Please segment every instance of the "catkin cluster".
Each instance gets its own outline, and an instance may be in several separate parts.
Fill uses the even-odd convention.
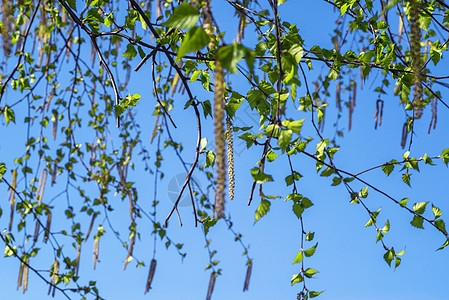
[[[216,168],[216,185],[215,206],[215,210],[217,214],[217,217],[224,217],[225,199],[225,195],[224,193],[226,177],[225,137],[224,122],[224,84],[223,69],[221,63],[217,60],[215,71],[215,84],[214,107],[214,128],[216,151],[216,158],[215,162]]]
[[[415,119],[419,119],[421,117],[424,104],[423,101],[423,91],[420,73],[422,68],[421,53],[420,49],[421,47],[421,31],[419,25],[419,6],[417,0],[409,0],[410,8],[410,38],[411,48],[410,46],[412,68],[414,79],[413,77],[414,91],[413,99]]]

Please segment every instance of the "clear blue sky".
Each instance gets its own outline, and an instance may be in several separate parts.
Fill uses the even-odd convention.
[[[449,250],[435,251],[444,241],[443,236],[432,227],[424,225],[426,230],[414,229],[410,224],[412,216],[381,195],[370,189],[366,204],[373,210],[382,209],[379,219],[379,226],[389,219],[392,228],[385,238],[386,243],[398,252],[405,248],[402,263],[397,270],[390,269],[383,259],[384,250],[376,241],[376,232],[372,227],[364,228],[369,217],[360,205],[349,204],[349,196],[343,186],[331,187],[331,178],[323,178],[315,174],[315,162],[303,155],[294,159],[293,164],[304,176],[298,183],[299,192],[312,200],[315,205],[303,214],[306,231],[314,231],[318,248],[314,256],[306,260],[305,266],[320,271],[307,283],[310,290],[325,291],[318,299],[447,299],[447,271],[449,264]],[[300,223],[291,210],[291,202],[283,202],[284,198],[273,200],[270,213],[254,225],[254,213],[260,201],[256,196],[251,207],[246,206],[252,181],[249,171],[259,160],[260,148],[256,153],[238,152],[235,157],[236,173],[236,199],[227,202],[226,210],[231,214],[235,230],[242,233],[244,243],[250,245],[249,254],[254,261],[249,291],[242,292],[246,268],[242,249],[221,221],[208,233],[224,274],[217,278],[212,299],[295,299],[302,285],[290,286],[291,275],[299,272],[300,265],[291,265],[300,247]],[[81,280],[96,280],[102,296],[108,299],[205,299],[210,271],[204,271],[208,256],[201,227],[195,228],[190,206],[179,208],[185,226],[179,228],[175,215],[171,220],[168,233],[173,240],[182,244],[187,255],[183,262],[172,247],[167,251],[158,238],[157,247],[157,267],[151,291],[147,295],[143,295],[153,249],[152,226],[146,219],[137,222],[142,241],[137,242],[134,255],[145,262],[146,267],[136,268],[134,263],[130,263],[126,271],[122,270],[126,252],[106,226],[107,237],[100,239],[100,260],[95,271],[92,270],[92,238],[83,246],[80,270]],[[362,90],[358,90],[358,102],[354,112],[352,130],[337,142],[342,146],[335,158],[335,164],[343,170],[357,172],[393,159],[401,159],[404,151],[400,146],[402,128],[405,118],[398,97],[393,97],[391,88],[382,98],[385,102],[382,126],[374,131],[374,119],[376,94],[370,91],[374,76],[370,76]],[[401,173],[396,170],[387,178],[381,169],[367,173],[363,178],[398,199],[410,196],[410,203],[428,201],[442,209],[444,219],[449,210],[447,177],[448,169],[439,161],[437,166],[421,166],[421,172],[412,174],[412,189],[402,182]],[[308,47],[317,44],[331,48],[330,35],[338,13],[323,1],[289,0],[279,8],[282,19],[291,23],[296,23]],[[425,152],[430,156],[441,155],[441,149],[448,148],[449,111],[440,105],[437,128],[428,136],[427,130],[430,119],[430,107],[417,123],[411,156],[420,158]],[[15,258],[0,259],[0,285],[3,299],[47,299],[48,287],[34,274],[30,274],[29,289],[25,295],[15,290],[19,266]],[[148,142],[154,123],[152,114],[154,102],[147,77],[132,74],[129,92],[143,95],[137,110],[138,121],[145,132]],[[172,114],[180,130],[172,130],[175,139],[182,139],[184,147],[183,156],[186,161],[192,161],[196,132],[186,132],[184,128],[195,128],[191,111],[182,112],[183,103],[188,100],[180,96],[174,100],[179,103]],[[172,154],[165,150],[164,170],[166,179],[159,183],[158,200],[162,202],[157,210],[162,221],[172,206],[167,193],[169,180],[184,171]],[[290,192],[282,181],[288,172],[288,162],[284,159],[268,165],[266,171],[275,178],[275,183],[264,184],[264,193],[284,196]],[[16,111],[17,125],[2,129],[0,137],[14,143],[12,147],[2,143],[0,150],[0,160],[10,162],[22,141],[14,137],[24,129],[20,124],[25,112]],[[140,205],[149,211],[153,195],[153,177],[143,172],[143,165],[137,165],[132,177],[136,180],[140,198],[148,200]],[[117,199],[113,216],[115,228],[125,231],[129,225],[128,204]],[[233,30],[236,26],[226,21],[234,12],[220,1],[214,1],[212,5],[220,8],[218,23],[226,29]],[[332,101],[327,114],[325,135],[332,137],[336,115],[335,106]],[[1,185],[3,215],[0,221],[1,228],[7,228],[9,208],[5,186]],[[309,115],[291,110],[291,118],[306,119],[302,132],[314,134]],[[259,128],[250,116],[254,116],[248,107],[242,107],[243,114],[238,121]],[[210,117],[205,123],[205,133],[212,142]],[[316,70],[310,74],[310,81],[322,68],[317,63]],[[198,83],[194,90],[201,97],[204,93]],[[242,149],[242,142],[235,138],[236,149]],[[344,128],[347,123],[347,115],[341,121]],[[354,189],[365,187],[354,182]],[[141,72],[148,72],[151,66],[147,65]],[[448,92],[443,90],[443,99],[447,99]],[[49,195],[56,195],[59,191],[48,191]],[[306,93],[301,86],[298,95]],[[63,299],[62,294],[57,294],[55,299]],[[64,219],[55,217],[55,223]],[[42,269],[48,268],[48,264],[43,264]],[[227,41],[234,39],[231,33]],[[200,181],[203,188],[208,184]],[[146,145],[151,150],[155,145]],[[76,203],[76,194],[72,198]]]

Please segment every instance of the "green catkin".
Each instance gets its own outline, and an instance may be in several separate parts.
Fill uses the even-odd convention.
[[[228,181],[229,196],[230,200],[234,200],[234,188],[235,184],[234,167],[233,143],[233,126],[232,122],[228,116],[226,119],[227,128],[226,132],[227,146],[227,152],[228,174]]]
[[[418,119],[421,117],[424,105],[423,100],[423,91],[421,79],[421,70],[422,66],[421,53],[420,49],[421,47],[421,31],[419,25],[419,6],[417,0],[409,0],[410,8],[409,14],[410,18],[410,44],[411,60],[413,75],[414,92],[413,96],[414,114],[414,118]]]
[[[217,213],[217,217],[219,218],[224,216],[225,200],[225,194],[224,194],[226,175],[225,137],[224,120],[224,84],[223,69],[221,63],[217,61],[215,71],[215,84],[214,107],[214,128],[216,151],[216,158],[215,162],[216,168],[216,183],[215,206],[215,212]]]

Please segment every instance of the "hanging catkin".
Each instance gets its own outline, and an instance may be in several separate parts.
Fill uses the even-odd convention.
[[[154,275],[157,263],[155,259],[153,258],[150,265],[149,276],[148,274],[147,282],[144,294],[146,294],[151,288],[151,284],[153,280]]]
[[[206,300],[211,300],[212,292],[213,294],[214,287],[216,276],[216,272],[212,272],[210,278],[209,284],[207,292]]]
[[[249,289],[249,285],[250,279],[252,268],[252,260],[248,260],[247,265],[247,270],[245,278],[244,286],[243,291],[247,291]]]
[[[420,47],[421,49],[421,30],[419,26],[419,13],[420,15],[419,6],[417,0],[409,0],[410,8],[409,14],[410,18],[410,45],[411,60],[413,75],[414,92],[413,96],[414,114],[414,118],[418,119],[421,117],[424,104],[423,103],[423,91],[421,79],[421,72],[422,64]]]
[[[234,200],[234,193],[235,179],[234,170],[233,139],[233,126],[232,122],[228,116],[226,119],[227,128],[226,132],[227,146],[227,158],[228,168],[229,196],[230,200]]]
[[[10,207],[11,207],[10,217],[8,229],[10,232],[12,229],[12,227],[15,209],[15,204],[16,200],[15,195],[16,182],[17,178],[17,168],[13,170],[12,175],[12,180],[10,192],[9,196],[9,200],[11,205]]]
[[[216,183],[215,206],[215,212],[217,213],[217,217],[224,217],[225,200],[224,193],[226,176],[225,172],[226,168],[225,145],[224,115],[224,84],[223,69],[221,63],[217,60],[215,71],[215,84],[214,107],[214,128],[216,151]]]

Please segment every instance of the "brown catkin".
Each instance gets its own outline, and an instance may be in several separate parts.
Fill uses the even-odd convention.
[[[26,292],[28,288],[29,272],[29,257],[27,257],[25,261],[27,263],[24,265],[23,272],[23,285],[22,283],[23,293],[25,293]]]
[[[224,216],[225,202],[225,197],[224,193],[226,176],[225,172],[226,168],[225,145],[224,114],[224,84],[223,69],[221,63],[217,60],[215,71],[215,84],[214,107],[214,128],[216,151],[216,158],[215,162],[216,168],[216,183],[215,206],[215,210],[219,218]]]
[[[48,211],[47,218],[47,220],[45,230],[44,236],[43,240],[45,244],[48,241],[50,232],[51,225],[51,221],[52,217],[51,211]]]
[[[423,101],[423,91],[421,79],[421,70],[422,66],[421,53],[420,49],[421,47],[421,30],[419,26],[419,13],[420,15],[419,6],[417,0],[409,0],[410,8],[409,14],[410,18],[410,44],[411,60],[413,75],[414,92],[413,96],[414,114],[414,118],[418,119],[421,117],[424,104]]]
[[[226,119],[227,128],[226,132],[227,146],[227,158],[228,168],[229,196],[230,200],[233,200],[234,198],[235,176],[234,171],[234,157],[233,150],[234,152],[233,145],[233,125],[231,120],[228,116]]]
[[[209,284],[207,292],[206,300],[211,300],[212,295],[214,288],[215,281],[216,279],[216,272],[212,272],[210,278]]]
[[[59,264],[58,260],[55,259],[53,265],[53,270],[51,270],[50,274],[52,274],[50,283],[50,287],[48,293],[48,295],[52,294],[52,298],[53,297],[55,296],[56,286],[56,277],[58,276],[59,270]]]
[[[81,245],[81,243],[79,243],[78,246],[77,256],[76,260],[75,271],[75,276],[78,276],[79,267],[80,263]]]
[[[247,270],[245,278],[244,286],[243,291],[247,291],[249,288],[249,284],[251,275],[252,267],[252,260],[248,260],[247,265]]]
[[[150,265],[149,276],[148,274],[147,282],[144,294],[146,294],[151,288],[151,284],[153,280],[154,275],[157,263],[155,259],[153,258]]]

